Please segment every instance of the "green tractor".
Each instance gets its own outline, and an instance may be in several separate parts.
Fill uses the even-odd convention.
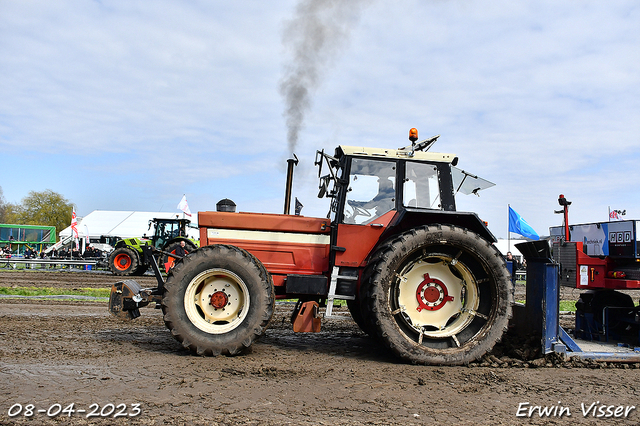
[[[150,266],[149,260],[143,255],[143,246],[149,245],[163,252],[161,258],[161,262],[167,272],[172,266],[175,258],[170,256],[181,245],[181,241],[185,242],[184,250],[188,253],[194,251],[199,245],[199,241],[188,237],[187,232],[190,223],[189,219],[167,219],[155,218],[149,221],[149,229],[154,225],[154,233],[152,237],[130,238],[119,240],[109,257],[109,268],[116,275],[142,275]]]

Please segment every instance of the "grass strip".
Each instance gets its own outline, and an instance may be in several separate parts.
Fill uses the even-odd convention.
[[[65,295],[73,295],[95,297],[109,297],[110,293],[110,289],[100,288],[75,288],[71,289],[42,287],[0,287],[0,295],[29,296],[42,296]]]
[[[559,304],[559,311],[564,312],[575,312],[576,310],[576,301],[560,301]],[[516,301],[519,303],[525,304],[525,300],[518,300],[520,301]]]
[[[576,310],[576,301],[560,301],[559,304],[559,311],[566,311],[575,312]]]

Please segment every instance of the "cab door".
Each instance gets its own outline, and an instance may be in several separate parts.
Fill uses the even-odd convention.
[[[388,160],[352,157],[349,165],[348,182],[344,188],[344,193],[337,233],[336,244],[335,266],[361,267],[365,265],[365,260],[397,212],[397,162],[393,160]]]

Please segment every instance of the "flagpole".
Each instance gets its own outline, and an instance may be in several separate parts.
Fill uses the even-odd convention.
[[[508,251],[510,251],[510,214],[509,216],[510,210],[510,204],[508,204],[508,215],[507,222],[508,246]]]

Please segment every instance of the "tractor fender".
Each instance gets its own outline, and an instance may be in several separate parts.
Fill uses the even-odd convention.
[[[410,208],[402,208],[394,218],[385,232],[381,236],[380,241],[384,241],[395,235],[420,226],[437,224],[446,225],[452,225],[469,230],[479,235],[490,243],[498,242],[496,238],[481,219],[475,213],[469,212],[445,211],[438,211]]]
[[[141,246],[147,244],[147,241],[136,238],[127,238],[118,241],[115,245],[114,249],[125,247],[128,247],[140,254],[143,252]]]

